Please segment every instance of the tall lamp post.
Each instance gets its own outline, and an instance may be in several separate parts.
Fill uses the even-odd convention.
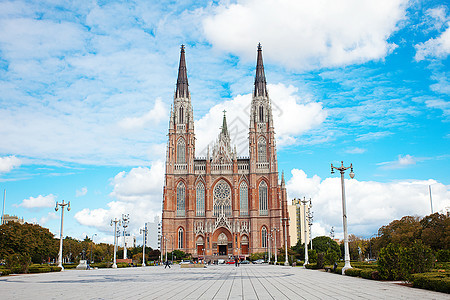
[[[127,259],[127,255],[126,240],[126,230],[128,226],[129,222],[129,214],[122,214],[122,218],[123,236],[124,248],[123,255],[123,259]]]
[[[110,225],[112,226],[114,222],[114,250],[113,263],[112,268],[117,268],[116,260],[117,244],[117,238],[120,231],[121,230],[116,227],[121,225],[121,220],[116,218],[113,221],[112,219]]]
[[[285,261],[284,265],[287,266],[289,265],[288,259],[287,242],[287,228],[286,230],[287,226],[288,218],[284,218],[283,221],[284,219],[284,233],[285,239],[284,237],[285,243]]]
[[[93,240],[94,236],[97,236],[97,234],[93,234],[91,240],[92,241],[90,255],[90,260],[89,264],[93,263],[92,262],[92,258],[93,246],[94,242]]]
[[[304,241],[305,249],[305,260],[304,265],[305,267],[308,263],[309,264],[308,252],[307,235],[307,221],[306,210],[308,202],[311,203],[311,199],[307,200],[306,200],[305,196],[302,201],[300,198],[300,202],[304,205],[304,213],[303,211],[304,219],[304,231],[305,243]]]
[[[146,266],[145,261],[145,251],[147,236],[148,228],[147,230],[147,225],[145,222],[145,226],[144,229],[140,229],[140,233],[143,234],[143,256],[142,267],[144,267]]]
[[[274,242],[275,258],[274,263],[276,266],[277,262],[277,243],[276,241],[277,231],[279,231],[279,229],[275,227],[276,228],[272,228],[272,230],[274,238]]]
[[[345,191],[344,180],[344,176],[345,170],[350,169],[351,170],[349,174],[350,178],[354,178],[355,174],[354,174],[352,165],[351,163],[349,167],[344,167],[343,162],[342,160],[341,162],[341,166],[339,167],[334,167],[332,163],[331,166],[331,174],[334,174],[334,169],[338,170],[340,172],[341,176],[342,201],[343,214],[343,218],[344,240],[344,248],[345,254],[344,258],[345,260],[345,264],[342,270],[342,274],[345,274],[345,270],[348,269],[352,268],[350,262],[349,249],[348,242],[347,221],[346,206]]]
[[[268,244],[267,242],[268,250],[268,262],[270,265],[271,259],[271,246],[272,234],[270,231],[267,235]]]
[[[62,203],[60,203],[56,202],[55,212],[56,211],[58,211],[60,205],[61,207],[61,221],[60,240],[60,245],[58,259],[58,267],[60,267],[62,272],[62,270],[64,270],[62,263],[62,259],[63,239],[63,228],[64,214],[64,210],[67,205],[67,210],[70,211],[70,201],[66,203],[62,199]]]

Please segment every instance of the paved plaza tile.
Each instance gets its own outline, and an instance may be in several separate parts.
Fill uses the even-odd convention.
[[[394,283],[369,280],[305,269],[280,266],[256,265],[242,265],[238,267],[231,265],[209,266],[208,268],[194,269],[181,268],[177,265],[165,270],[163,266],[117,269],[79,270],[68,270],[58,273],[31,274],[0,277],[0,299],[422,299],[450,299],[448,294],[406,287]]]

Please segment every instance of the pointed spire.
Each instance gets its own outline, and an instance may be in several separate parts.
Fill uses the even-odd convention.
[[[183,44],[181,46],[181,50],[179,67],[177,83],[175,97],[178,98],[188,98],[189,96],[188,82],[186,65],[185,56],[185,48]]]
[[[223,121],[222,130],[222,134],[227,135],[228,135],[227,123],[226,118],[226,110],[222,111],[224,112]]]
[[[255,80],[255,86],[253,96],[256,97],[260,96],[267,97],[268,95],[266,85],[266,80],[265,76],[264,69],[262,54],[262,48],[260,43],[258,44],[257,57],[256,73]]]
[[[283,169],[281,179],[281,186],[284,187],[285,186],[284,171]]]

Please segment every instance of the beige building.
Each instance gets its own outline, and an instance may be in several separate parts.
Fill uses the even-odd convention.
[[[2,224],[5,224],[9,222],[16,222],[20,224],[24,224],[24,219],[16,216],[11,216],[7,214],[4,214],[3,217]]]
[[[290,243],[292,246],[296,245],[298,240],[301,239],[301,242],[304,243],[306,239],[306,243],[309,243],[310,239],[310,228],[308,225],[308,219],[306,222],[306,237],[305,236],[305,207],[306,209],[306,217],[309,213],[311,208],[309,204],[304,205],[299,199],[293,199],[291,205],[288,205],[288,211],[290,223],[289,231],[290,239]]]

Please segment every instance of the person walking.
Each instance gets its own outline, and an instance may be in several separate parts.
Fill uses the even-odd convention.
[[[165,263],[165,267],[166,269],[168,265],[169,268],[171,268],[170,264],[168,260],[167,259]]]

